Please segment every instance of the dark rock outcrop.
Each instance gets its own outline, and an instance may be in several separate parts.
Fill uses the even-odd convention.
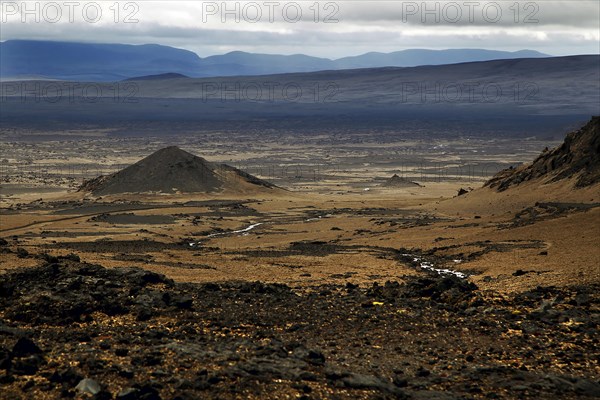
[[[549,183],[567,179],[575,179],[575,187],[580,188],[590,186],[600,182],[600,116],[595,116],[582,128],[567,135],[562,145],[552,150],[546,150],[531,163],[501,171],[484,185],[502,191],[528,181],[539,179],[544,183]]]

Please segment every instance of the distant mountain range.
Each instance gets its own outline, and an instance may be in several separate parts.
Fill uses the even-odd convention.
[[[549,55],[530,50],[511,52],[476,49],[461,49],[439,50],[414,49],[388,53],[371,53],[334,60],[303,55],[276,55],[248,53],[239,51],[202,58],[190,51],[156,44],[137,45],[15,40],[0,42],[0,78],[5,79],[48,79],[109,82],[138,77],[166,74],[180,74],[191,77],[203,77],[274,74],[362,68],[395,67],[409,67],[423,65],[438,65],[501,59],[534,58],[550,57]]]
[[[600,55],[584,55],[578,56],[499,60],[431,66],[370,68],[283,74],[262,76],[191,78],[171,74],[151,76],[133,81],[96,83],[60,82],[61,91],[57,91],[55,81],[36,82],[37,86],[16,82],[0,82],[2,122],[7,132],[9,127],[59,131],[95,128],[114,130],[116,135],[169,135],[181,132],[234,132],[243,134],[285,131],[298,133],[333,132],[345,134],[349,132],[417,132],[424,135],[439,133],[460,135],[483,134],[497,139],[507,135],[518,135],[525,138],[540,135],[560,135],[594,115],[600,115]],[[292,83],[296,89],[288,92],[285,88]],[[86,90],[90,85],[94,87],[90,95]]]

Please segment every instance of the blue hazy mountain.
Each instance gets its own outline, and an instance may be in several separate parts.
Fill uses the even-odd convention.
[[[48,78],[57,79],[85,81],[115,81],[137,76],[162,74],[167,72],[195,76],[192,72],[200,70],[200,58],[193,52],[155,44],[141,45],[105,44],[37,41],[11,40],[0,43],[0,73],[3,78],[19,76],[43,76]]]
[[[0,77],[5,78],[25,78],[29,77],[79,81],[115,81],[132,78],[173,73],[193,77],[202,77],[273,74],[359,68],[398,67],[408,67],[422,65],[438,65],[486,60],[548,57],[548,55],[530,50],[511,52],[475,49],[431,50],[417,49],[386,53],[371,53],[334,60],[304,55],[277,55],[249,53],[238,51],[202,58],[190,51],[156,44],[138,45],[61,42],[21,40],[11,40],[0,43]]]
[[[222,55],[217,55],[204,58],[202,62],[204,68],[204,72],[212,76],[249,75],[255,75],[272,74],[296,72],[311,72],[332,69],[338,69],[333,60],[309,56],[301,54],[291,55],[280,55],[249,53],[240,51],[235,51]]]
[[[531,50],[523,50],[512,52],[478,49],[458,49],[438,50],[416,49],[411,49],[389,53],[384,53],[372,52],[357,56],[341,58],[335,61],[337,69],[370,68],[376,68],[386,66],[409,67],[425,65],[441,65],[468,62],[485,61],[503,59],[532,58],[549,57],[549,55]]]

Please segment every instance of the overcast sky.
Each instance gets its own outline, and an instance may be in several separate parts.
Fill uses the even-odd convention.
[[[452,48],[483,48],[501,50],[533,49],[553,55],[600,54],[600,4],[599,0],[583,1],[438,1],[269,1],[130,1],[42,1],[30,2],[1,0],[2,14],[0,39],[34,39],[138,44],[157,43],[192,50],[202,57],[236,50],[265,53],[292,54],[300,53],[330,58],[336,58],[373,51],[388,52],[413,48],[443,49]]]

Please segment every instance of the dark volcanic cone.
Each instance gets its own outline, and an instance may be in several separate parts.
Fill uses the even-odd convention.
[[[128,193],[159,192],[166,193],[185,192],[196,192],[209,193],[225,190],[242,191],[251,187],[274,188],[274,185],[225,164],[216,164],[182,150],[175,146],[171,146],[160,150],[132,165],[118,172],[108,176],[103,176],[84,182],[78,191],[88,191],[96,195]]]
[[[396,174],[394,174],[391,178],[387,179],[382,185],[384,187],[420,187],[422,186],[418,183],[413,181],[411,181],[403,177],[401,177]]]
[[[539,179],[544,183],[554,182],[565,179],[576,179],[575,187],[579,188],[589,186],[600,182],[600,117],[596,116],[591,119],[584,127],[567,135],[562,145],[554,149],[545,151],[531,163],[515,168],[506,169],[500,172],[484,185],[502,191],[530,180]]]

